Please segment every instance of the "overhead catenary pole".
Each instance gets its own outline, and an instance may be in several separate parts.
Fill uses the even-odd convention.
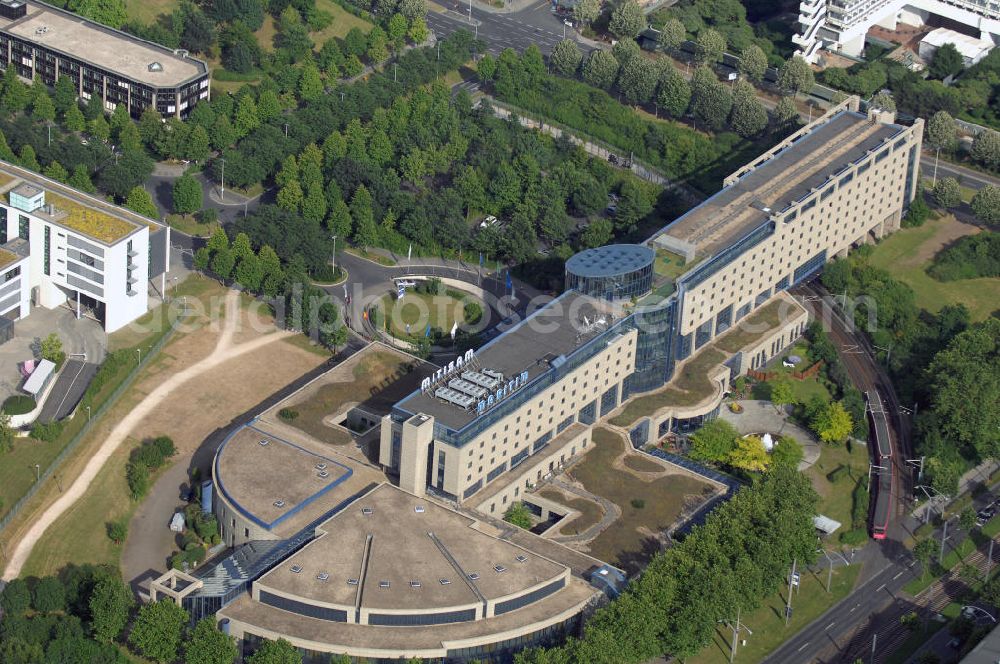
[[[789,579],[789,583],[788,590],[785,613],[785,626],[787,626],[789,621],[792,610],[792,590],[796,572],[797,558],[793,558],[793,564]]]
[[[740,629],[740,608],[738,605],[737,610],[736,623],[733,628],[733,637],[729,661],[731,664],[733,663],[737,646],[739,627]]]
[[[950,519],[945,519],[943,528],[939,554],[939,563],[940,565],[943,561],[945,542],[947,538],[947,534],[948,524]]]
[[[984,580],[988,580],[992,565],[993,561],[993,548],[995,540],[991,538],[990,540],[985,573]]]

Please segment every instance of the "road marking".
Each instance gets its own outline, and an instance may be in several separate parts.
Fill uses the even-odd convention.
[[[894,576],[892,580],[896,580],[897,579],[902,575],[905,573],[902,571],[900,571]]]
[[[825,629],[826,632],[828,630],[835,625],[835,621],[832,621]]]
[[[882,584],[879,588],[876,589],[876,592],[878,592],[886,588],[886,584]]]
[[[801,652],[803,650],[809,645],[808,642],[804,644],[797,650],[797,652]]]
[[[852,607],[849,613],[853,613],[858,607],[860,605],[855,605],[857,606]]]

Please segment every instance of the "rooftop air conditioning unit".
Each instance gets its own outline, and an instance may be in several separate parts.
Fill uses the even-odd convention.
[[[290,569],[291,572],[297,574],[301,572],[302,571],[302,567],[301,566],[296,564],[297,565],[292,565]]]
[[[285,505],[285,501],[278,499],[273,502],[273,505],[278,508],[283,508]]]
[[[329,574],[325,572],[322,572],[317,575],[317,580],[322,581],[327,581],[329,578]]]
[[[319,478],[326,478],[329,476],[329,472],[325,471],[321,471],[317,474]]]
[[[270,441],[266,439],[262,439],[258,442],[261,446],[265,446],[269,445]]]

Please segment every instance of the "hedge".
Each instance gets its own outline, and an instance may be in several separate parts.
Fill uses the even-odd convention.
[[[3,412],[9,415],[21,415],[29,413],[35,409],[37,404],[33,397],[26,395],[13,395],[5,400],[3,407]]]

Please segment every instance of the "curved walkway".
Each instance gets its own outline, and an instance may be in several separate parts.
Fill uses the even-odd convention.
[[[547,538],[561,543],[580,542],[588,542],[596,537],[605,530],[621,516],[621,510],[616,504],[605,498],[592,493],[584,489],[560,480],[552,479],[547,483],[556,488],[599,504],[604,509],[604,515],[600,521],[582,533],[575,535],[554,535]]]
[[[770,433],[790,436],[800,443],[804,456],[798,467],[799,472],[807,469],[818,461],[821,449],[819,443],[811,432],[789,420],[787,411],[779,412],[769,400],[743,400],[739,402],[744,408],[744,412],[737,414],[732,412],[725,406],[720,409],[719,417],[733,425],[741,434],[762,433]]]
[[[34,546],[50,526],[82,497],[108,459],[126,439],[134,427],[138,424],[169,394],[191,380],[209,372],[217,366],[229,360],[251,352],[269,343],[296,334],[290,331],[277,331],[256,339],[236,345],[233,341],[238,318],[239,296],[238,291],[230,291],[227,295],[225,304],[226,308],[225,326],[215,347],[208,357],[200,360],[162,382],[129,412],[110,432],[98,450],[89,460],[81,473],[60,497],[39,516],[15,546],[3,575],[3,580],[10,580],[18,577]]]

